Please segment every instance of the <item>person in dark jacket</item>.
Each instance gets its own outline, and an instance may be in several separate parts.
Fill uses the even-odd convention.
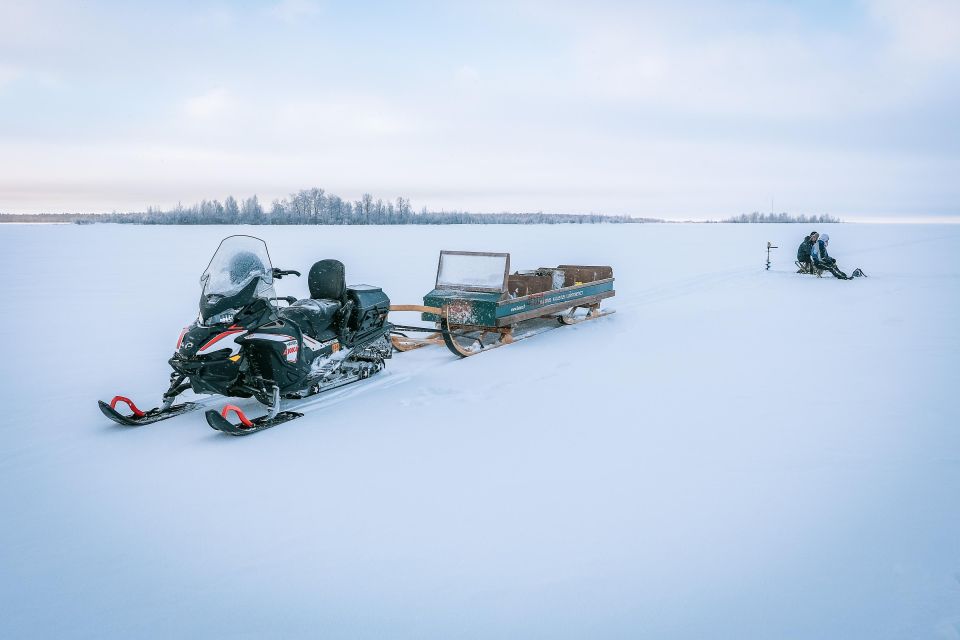
[[[815,231],[813,233],[805,237],[799,246],[797,252],[797,261],[801,263],[809,263],[811,260],[810,256],[813,244],[811,239]]]
[[[801,272],[808,273],[812,273],[812,269],[813,265],[811,256],[814,245],[817,239],[817,232],[814,231],[809,234],[798,247],[797,254],[797,262],[800,266]]]

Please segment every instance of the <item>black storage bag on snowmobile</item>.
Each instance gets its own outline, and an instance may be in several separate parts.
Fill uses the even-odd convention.
[[[359,335],[361,335],[370,330],[382,327],[389,311],[390,303],[388,296],[383,292],[381,288],[367,285],[355,285],[347,288],[347,294],[348,300],[353,302],[353,311],[349,321],[349,327]]]

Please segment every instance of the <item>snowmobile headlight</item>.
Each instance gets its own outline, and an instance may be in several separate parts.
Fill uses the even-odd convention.
[[[222,324],[233,323],[236,313],[240,310],[236,309],[229,309],[210,317],[207,321],[208,325]]]

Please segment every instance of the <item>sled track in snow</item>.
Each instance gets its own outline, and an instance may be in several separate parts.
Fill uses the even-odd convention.
[[[305,414],[296,422],[302,424],[301,420],[308,420],[312,416],[322,415],[321,409],[332,407],[372,391],[383,390],[405,383],[414,377],[413,373],[400,372],[396,373],[386,370],[375,376],[300,400],[282,400],[281,405],[281,411],[291,411]],[[222,399],[221,406],[225,404],[234,404],[240,408],[252,418],[265,411],[264,406],[251,399],[245,399],[238,402],[230,401],[236,399]],[[215,405],[209,408],[218,408]]]
[[[383,390],[403,383],[411,379],[413,375],[409,373],[395,373],[388,370],[384,371],[369,379],[346,385],[342,387],[301,400],[292,400],[282,403],[282,410],[298,411],[320,407],[333,406],[359,395],[376,389]]]
[[[637,308],[660,302],[688,296],[721,283],[745,277],[757,271],[754,267],[741,268],[743,267],[715,272],[710,274],[690,277],[668,282],[656,287],[638,290],[631,297],[632,301],[618,304],[619,309]]]

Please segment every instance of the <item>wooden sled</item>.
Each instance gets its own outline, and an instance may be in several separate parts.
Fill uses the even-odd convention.
[[[515,342],[564,325],[576,324],[606,316],[614,312],[600,309],[601,300],[614,296],[612,267],[606,266],[565,265],[509,274],[510,254],[441,251],[435,288],[425,296],[423,305],[393,305],[391,311],[420,312],[422,320],[435,323],[432,328],[397,325],[391,342],[398,351],[409,351],[425,346],[442,344],[459,357],[466,357]],[[410,332],[429,333],[422,337],[411,337]]]

